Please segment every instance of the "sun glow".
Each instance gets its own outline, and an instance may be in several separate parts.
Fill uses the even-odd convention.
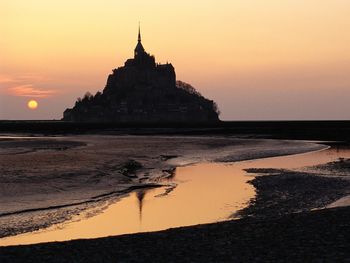
[[[33,110],[37,108],[38,106],[38,102],[34,100],[30,100],[27,105],[29,109]]]
[[[171,62],[175,68],[177,79],[185,81],[197,88],[203,95],[215,101],[222,111],[221,119],[231,120],[302,119],[350,119],[350,106],[348,102],[350,77],[350,19],[349,15],[350,1],[342,0],[324,1],[316,0],[252,1],[236,0],[168,1],[157,0],[149,1],[136,0],[132,1],[90,1],[78,0],[46,1],[0,0],[0,36],[1,75],[0,80],[0,119],[32,119],[34,113],[23,107],[31,97],[51,106],[34,116],[40,119],[61,118],[63,111],[89,90],[93,95],[104,88],[107,76],[115,68],[124,65],[125,60],[133,56],[133,51],[137,43],[138,21],[141,21],[142,39],[145,50],[155,56],[158,63]],[[323,107],[331,101],[336,103],[336,107]]]

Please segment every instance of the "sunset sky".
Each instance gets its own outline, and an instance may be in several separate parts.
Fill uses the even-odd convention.
[[[230,120],[323,119],[350,119],[350,0],[206,0],[196,1],[132,0],[128,1],[110,0],[62,0],[58,1],[36,0],[0,0],[0,119],[60,119],[64,110],[74,105],[75,100],[87,91],[94,93],[104,88],[106,80],[112,69],[123,65],[124,61],[132,56],[137,40],[138,21],[141,21],[142,42],[147,52],[155,55],[157,61],[162,63],[171,62],[175,67],[178,79],[192,84],[205,96],[216,101],[222,113],[221,119]],[[30,99],[38,101],[38,107],[32,111],[26,106]]]

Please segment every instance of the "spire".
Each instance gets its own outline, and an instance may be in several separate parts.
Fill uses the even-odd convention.
[[[144,47],[142,46],[141,39],[140,24],[139,22],[138,38],[138,42],[135,48],[134,52],[134,56],[135,58],[139,55],[145,53]]]
[[[138,42],[141,42],[141,38],[140,27],[140,23],[139,21],[139,25],[138,36]]]

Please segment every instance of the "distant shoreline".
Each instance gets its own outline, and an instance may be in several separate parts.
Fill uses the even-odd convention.
[[[321,140],[344,141],[350,142],[350,121],[346,120],[332,121],[224,121],[209,123],[145,123],[111,123],[103,122],[99,123],[85,122],[73,122],[55,121],[51,120],[47,121],[22,121],[2,120],[0,123],[0,134],[11,133],[37,135],[56,135],[79,134],[110,134],[115,135],[122,134],[145,135],[217,135],[232,136],[246,138],[267,138],[284,139],[307,140]]]

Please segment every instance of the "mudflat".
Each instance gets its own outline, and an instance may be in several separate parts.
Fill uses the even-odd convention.
[[[31,262],[178,262],[348,262],[350,255],[350,220],[350,207],[292,214],[269,220],[251,218],[204,225],[172,229],[159,232],[137,234],[86,240],[80,240],[57,243],[50,243],[27,246],[0,247],[0,261],[4,263]]]
[[[303,262],[307,261],[344,262],[350,258],[350,238],[349,207],[323,208],[336,206],[337,200],[347,200],[350,193],[349,159],[340,159],[333,162],[306,168],[302,170],[270,169],[252,169],[247,171],[259,175],[251,181],[258,193],[247,208],[240,211],[242,219],[224,222],[172,229],[157,232],[127,235],[94,239],[49,243],[24,246],[0,247],[0,262],[230,262],[234,261],[255,262]],[[3,188],[4,192],[12,186],[26,193],[21,177],[16,177],[22,173],[9,165],[15,162],[14,156],[24,158],[22,169],[28,171],[28,176],[40,176],[45,179],[44,192],[28,192],[25,198],[36,198],[44,193],[47,198],[46,202],[57,202],[58,195],[77,197],[81,198],[81,203],[75,205],[69,197],[63,205],[68,209],[46,209],[44,205],[38,209],[29,207],[25,210],[6,211],[0,218],[4,236],[31,231],[65,220],[84,209],[97,205],[99,196],[120,195],[137,187],[152,187],[163,184],[161,179],[168,176],[175,167],[200,162],[229,162],[313,151],[324,149],[324,145],[299,141],[253,139],[249,140],[218,136],[110,136],[84,135],[49,139],[60,143],[51,142],[52,147],[44,149],[35,142],[14,143],[14,145],[26,145],[26,149],[16,149],[23,153],[15,154],[16,147],[7,146],[2,148],[2,156],[6,157],[7,163],[1,163],[1,169],[11,176],[1,177],[8,186]],[[52,166],[51,160],[53,156],[62,159],[65,166],[57,166],[56,171],[64,176],[57,179],[53,175],[49,176]],[[82,167],[86,170],[75,177],[74,173],[63,175],[76,166],[77,171]],[[33,158],[41,161],[40,172],[29,162]],[[11,196],[8,191],[7,200],[19,203],[16,195]],[[53,187],[61,182],[63,186],[57,193]],[[51,220],[63,211],[57,221]],[[30,201],[28,205],[38,205],[38,203]],[[43,224],[34,222],[38,217]],[[102,171],[104,176],[95,176]],[[80,156],[82,163],[76,163]]]
[[[137,188],[160,186],[166,184],[160,181],[169,176],[176,167],[201,162],[228,162],[312,151],[321,149],[326,146],[313,143],[282,140],[240,139],[227,137],[183,136],[118,136],[96,135],[84,135],[80,136],[71,136],[36,138],[3,138],[0,142],[1,147],[0,176],[0,237],[8,236],[44,228],[65,221],[87,209],[98,207],[100,202],[112,196],[117,197]]]

